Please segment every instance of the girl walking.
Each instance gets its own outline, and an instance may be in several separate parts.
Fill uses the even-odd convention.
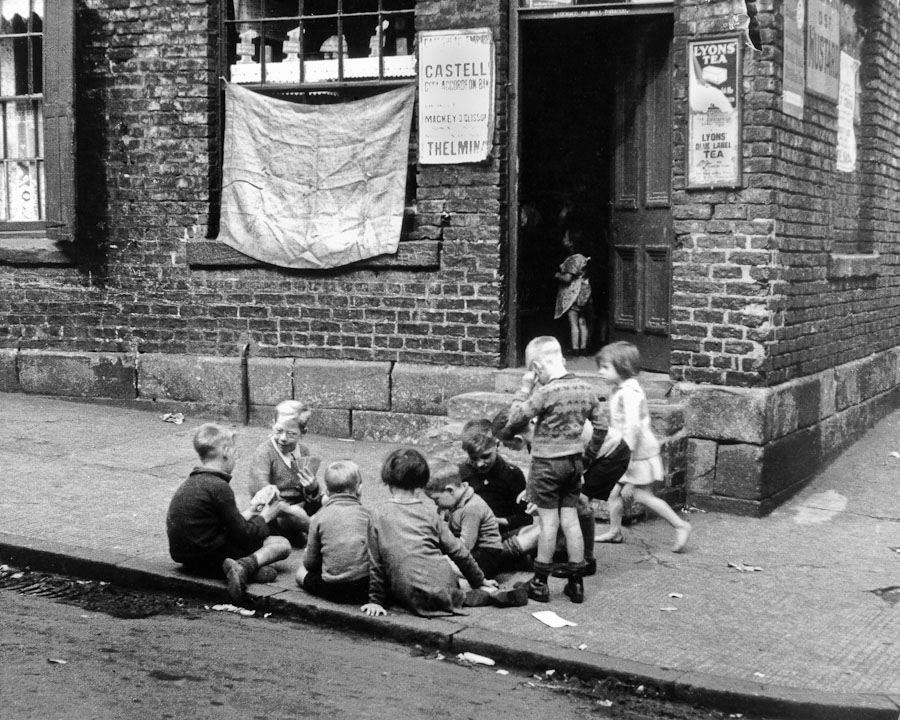
[[[618,430],[631,450],[631,460],[625,474],[611,492],[608,500],[610,527],[608,532],[596,538],[596,542],[622,543],[621,527],[623,511],[622,493],[630,493],[633,498],[668,522],[675,530],[675,542],[671,551],[678,553],[684,551],[691,529],[690,524],[684,520],[663,500],[655,496],[651,489],[652,483],[663,480],[663,468],[660,456],[660,446],[651,429],[645,393],[636,379],[641,369],[639,351],[633,344],[621,341],[612,343],[602,348],[595,358],[601,378],[615,385],[615,390],[609,399],[610,426]]]

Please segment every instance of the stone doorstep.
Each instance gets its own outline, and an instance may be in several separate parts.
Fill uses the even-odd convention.
[[[499,411],[509,407],[511,400],[511,394],[502,392],[471,392],[450,398],[447,402],[447,415],[451,420],[464,422],[469,419],[478,417],[493,418]],[[684,413],[682,405],[651,399],[648,403],[653,431],[660,438],[669,437],[684,428]]]
[[[657,400],[662,401],[669,396],[674,383],[667,374],[659,373],[642,372],[638,377],[639,382],[644,390],[649,401]],[[513,393],[519,389],[524,368],[510,368],[496,371],[494,377],[494,390],[503,393]],[[601,396],[606,397],[612,390],[611,385],[601,380],[594,369],[585,369],[580,366],[574,369],[575,376],[585,380],[598,389]]]

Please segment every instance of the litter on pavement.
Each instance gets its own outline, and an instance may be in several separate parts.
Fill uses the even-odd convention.
[[[185,416],[181,413],[166,413],[160,416],[160,418],[163,422],[166,422],[176,424],[182,424],[185,420]]]
[[[469,652],[464,652],[457,655],[457,659],[463,660],[475,664],[491,666],[495,665],[495,661],[492,659],[484,656]]]
[[[257,611],[244,608],[241,608],[231,604],[219,604],[211,606],[205,606],[209,609],[214,611],[229,612],[239,614],[246,617],[254,616]]]
[[[743,563],[729,562],[727,566],[737,570],[741,572],[756,572],[764,570],[762,567],[749,565]]]
[[[553,628],[559,628],[567,626],[575,627],[577,624],[571,621],[563,619],[553,611],[540,611],[532,613],[532,616],[541,622]]]

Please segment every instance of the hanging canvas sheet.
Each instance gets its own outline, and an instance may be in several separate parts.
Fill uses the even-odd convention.
[[[219,240],[242,253],[263,262],[290,268],[330,268],[397,251],[404,209],[410,128],[416,88],[410,85],[363,100],[327,105],[308,105],[276,100],[230,83],[226,87],[226,113],[220,231]]]

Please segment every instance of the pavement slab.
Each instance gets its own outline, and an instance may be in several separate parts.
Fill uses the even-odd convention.
[[[505,609],[475,607],[464,617],[428,621],[392,609],[387,618],[367,618],[354,607],[342,607],[309,596],[292,579],[302,551],[280,564],[276,583],[250,586],[259,599],[316,622],[486,654],[537,667],[551,662],[590,674],[654,681],[687,700],[701,696],[726,708],[768,697],[774,712],[797,716],[838,717],[897,717],[900,686],[900,604],[887,589],[900,584],[900,456],[900,411],[886,417],[789,502],[761,520],[695,511],[686,514],[694,529],[686,553],[671,554],[672,530],[657,518],[625,528],[623,545],[595,545],[599,574],[585,580],[587,601],[577,606],[562,597],[563,580],[551,580],[552,603]],[[164,522],[170,497],[196,463],[191,446],[192,431],[208,418],[189,416],[182,426],[162,421],[159,413],[123,407],[0,392],[0,465],[5,471],[0,499],[0,560],[102,575],[136,584],[185,589],[227,599],[223,582],[195,580],[181,573],[168,556]],[[326,462],[349,458],[361,465],[364,504],[388,497],[379,477],[381,462],[398,445],[310,436],[303,441]],[[248,503],[247,464],[254,448],[267,437],[267,428],[233,426],[238,432],[239,459],[233,484],[240,505]],[[552,630],[530,614],[550,609],[576,625]],[[529,576],[520,573],[501,577],[504,585]]]

